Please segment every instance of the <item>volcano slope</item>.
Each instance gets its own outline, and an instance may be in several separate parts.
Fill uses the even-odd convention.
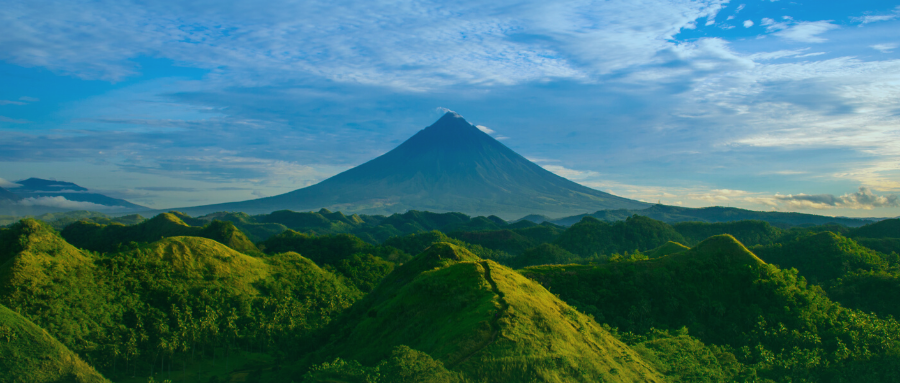
[[[386,214],[411,210],[425,210],[437,212],[457,211],[473,215],[497,215],[506,219],[518,218],[530,214],[562,216],[606,209],[646,209],[650,204],[620,197],[589,188],[559,176],[526,159],[468,122],[456,113],[448,112],[432,125],[418,132],[402,144],[385,154],[314,185],[280,195],[247,201],[176,209],[191,215],[200,215],[220,211],[242,211],[253,215],[284,209],[304,211],[326,208],[347,213]]]
[[[627,334],[647,334],[657,330],[686,329],[704,343],[731,351],[746,370],[744,376],[771,379],[775,381],[858,382],[878,382],[895,381],[900,371],[900,322],[845,308],[829,299],[820,287],[807,284],[795,269],[783,270],[767,264],[728,234],[708,238],[690,250],[650,260],[592,265],[539,266],[525,269],[522,273],[556,293],[566,302]]]
[[[426,353],[451,370],[478,381],[495,382],[661,382],[666,381],[634,351],[613,337],[589,317],[578,312],[539,285],[492,261],[484,260],[459,247],[439,242],[394,271],[371,293],[355,305],[329,328],[320,348],[293,370],[294,376],[283,376],[282,380],[295,379],[312,364],[330,361],[336,357],[372,366],[391,355],[391,351],[402,345]]]

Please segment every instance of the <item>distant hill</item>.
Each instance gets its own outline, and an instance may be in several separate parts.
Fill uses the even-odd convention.
[[[253,214],[267,213],[278,210],[308,211],[323,208],[351,213],[386,214],[416,210],[439,212],[455,211],[473,215],[496,215],[508,219],[530,214],[542,214],[556,217],[603,209],[641,209],[651,205],[588,188],[552,173],[519,155],[463,119],[459,114],[450,112],[391,151],[370,161],[311,186],[277,196],[240,202],[176,209],[191,215],[200,215],[220,211],[237,211]]]
[[[601,210],[591,214],[581,214],[549,221],[555,224],[566,226],[570,226],[580,221],[584,216],[590,216],[605,221],[621,221],[632,215],[636,214],[669,223],[694,221],[703,222],[726,222],[746,220],[756,220],[768,222],[775,225],[788,226],[811,225],[821,225],[831,223],[836,223],[852,227],[859,227],[876,221],[880,219],[835,217],[789,212],[765,212],[729,207],[718,207],[692,208],[672,206],[657,204],[645,209],[621,209]],[[532,220],[536,223],[542,223],[545,217],[526,216],[521,219]]]

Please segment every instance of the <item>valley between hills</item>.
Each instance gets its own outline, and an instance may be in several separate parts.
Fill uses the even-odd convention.
[[[151,217],[72,213],[54,220],[23,219],[0,229],[0,382],[798,382],[890,382],[900,379],[900,308],[900,219],[889,219],[857,227],[834,224],[773,225],[759,220],[669,223],[636,214],[612,223],[588,215],[570,225],[420,211],[389,215],[348,215],[323,209],[317,212],[278,211],[268,214],[216,213],[195,217],[173,211]]]

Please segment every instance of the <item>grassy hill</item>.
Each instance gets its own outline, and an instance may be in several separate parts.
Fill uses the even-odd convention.
[[[346,284],[337,276],[295,253],[289,252],[258,258],[238,252],[216,241],[199,237],[169,237],[122,252],[100,255],[84,252],[69,244],[48,226],[33,220],[26,220],[0,232],[0,303],[14,309],[43,328],[106,375],[117,379],[126,374],[152,374],[175,364],[183,369],[208,360],[227,362],[243,351],[290,349],[302,337],[324,326],[362,296],[359,290]]]
[[[625,333],[624,338],[650,333],[657,329],[673,331],[684,328],[704,343],[729,350],[751,375],[778,381],[891,381],[900,371],[900,327],[896,321],[845,308],[831,301],[819,287],[809,285],[794,272],[767,264],[731,236],[722,235],[707,239],[688,251],[645,261],[617,262],[596,266],[542,266],[523,269],[524,275],[541,283],[568,303]]]
[[[858,244],[853,240],[831,232],[823,232],[818,234],[803,235],[795,239],[776,244],[755,249],[756,253],[768,262],[779,265],[784,268],[795,268],[799,270],[801,275],[814,284],[823,284],[836,279],[852,271],[863,270],[870,271],[885,270],[888,266],[887,261],[874,251]]]
[[[682,252],[691,249],[677,242],[670,241],[654,249],[649,250],[644,254],[649,258],[659,258],[665,256]]]
[[[62,382],[85,383],[99,383],[108,381],[80,358],[44,330],[20,315],[0,304],[0,372],[0,383],[45,383]]]
[[[848,236],[856,238],[856,237],[863,238],[900,238],[900,218],[888,219],[866,225],[850,231]]]
[[[163,238],[177,236],[191,236],[208,238],[219,242],[235,250],[250,254],[259,252],[255,245],[231,222],[223,221],[213,221],[202,227],[197,227],[189,225],[182,220],[180,216],[173,213],[162,213],[153,218],[134,225],[125,225],[114,223],[104,225],[88,221],[79,221],[64,228],[61,233],[66,240],[77,247],[93,251],[104,252],[112,252],[131,242],[140,243],[154,242]]]
[[[356,304],[330,328],[326,344],[314,354],[311,360],[337,357],[358,361],[363,365],[373,365],[390,356],[392,349],[402,344],[425,353],[449,368],[477,380],[519,382],[554,381],[665,381],[639,355],[611,336],[591,319],[568,306],[543,288],[509,269],[492,261],[481,259],[461,247],[439,242],[393,272],[368,296]]]
[[[672,227],[685,238],[687,245],[694,245],[714,235],[727,234],[731,235],[747,246],[762,245],[767,245],[773,243],[783,234],[783,230],[779,229],[764,221],[756,220],[744,220],[742,221],[709,223],[707,222],[681,222],[672,224]]]
[[[620,253],[637,250],[643,251],[655,248],[664,244],[669,241],[685,242],[684,237],[667,224],[646,217],[634,216],[625,220],[611,224],[591,217],[586,217],[580,222],[570,227],[554,240],[555,244],[568,251],[586,257],[597,255]]]

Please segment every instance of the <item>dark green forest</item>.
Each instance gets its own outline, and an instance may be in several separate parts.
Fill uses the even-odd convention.
[[[218,213],[194,218],[174,211],[150,218],[79,213],[16,221],[0,229],[0,373],[0,382],[533,382],[645,381],[650,382],[900,382],[900,219],[885,220],[854,228],[837,223],[789,225],[753,220],[722,222],[689,221],[669,223],[636,214],[609,221],[587,215],[569,226],[419,211],[383,216],[346,215],[324,209],[317,212],[280,211],[269,214]]]

